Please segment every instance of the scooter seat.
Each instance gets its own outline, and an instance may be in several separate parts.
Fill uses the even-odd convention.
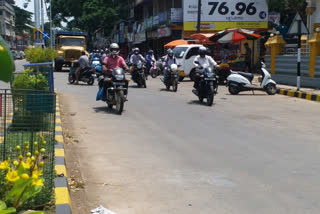
[[[251,83],[254,77],[254,75],[250,73],[238,72],[238,74],[246,78],[247,78]]]

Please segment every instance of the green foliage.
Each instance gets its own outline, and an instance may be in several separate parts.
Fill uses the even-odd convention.
[[[37,63],[50,62],[56,58],[57,57],[57,53],[54,49],[48,48],[44,49],[40,48],[32,48],[25,51],[25,56],[28,62],[29,61],[31,63]]]
[[[0,201],[0,214],[6,214],[15,213],[16,211],[16,209],[11,207],[12,208],[7,208],[6,204],[4,203],[6,202]]]
[[[16,75],[12,84],[12,88],[15,89],[22,89],[41,90],[49,90],[48,81],[44,75],[40,73],[34,73],[33,70],[27,69],[28,70],[24,70],[22,74]]]
[[[24,24],[32,24],[32,19],[31,21],[32,15],[32,13],[23,9],[18,7],[18,6],[13,5],[13,6],[15,13],[15,27],[16,31],[19,35],[23,36],[23,31],[31,32],[31,29]]]

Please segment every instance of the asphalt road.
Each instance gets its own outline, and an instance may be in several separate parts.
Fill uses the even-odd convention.
[[[320,213],[320,176],[319,153],[320,147],[319,120],[320,104],[304,100],[277,95],[269,96],[260,92],[254,95],[250,92],[235,96],[229,95],[225,87],[220,87],[212,108],[200,104],[192,93],[192,82],[181,83],[177,93],[167,92],[159,79],[149,80],[147,89],[141,89],[131,86],[129,90],[129,100],[125,105],[125,110],[121,116],[107,109],[106,103],[95,101],[98,86],[72,85],[67,84],[67,73],[55,73],[55,86],[61,97],[65,135],[74,141],[66,145],[69,177],[79,171],[85,185],[85,189],[72,194],[74,213],[87,213],[98,205],[102,205],[120,214],[191,214],[195,213],[208,214],[216,213],[223,214],[239,213],[244,214],[297,213]]]

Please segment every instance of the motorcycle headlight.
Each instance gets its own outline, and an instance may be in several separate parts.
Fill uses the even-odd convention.
[[[207,73],[207,77],[210,78],[211,78],[215,75],[212,73]]]
[[[124,79],[124,75],[115,75],[115,78],[118,80],[123,80]]]

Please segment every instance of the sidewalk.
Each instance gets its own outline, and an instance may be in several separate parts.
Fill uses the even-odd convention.
[[[320,102],[320,89],[304,88],[300,88],[300,92],[299,90],[298,92],[296,86],[292,86],[286,85],[277,84],[278,91],[277,93],[282,95],[299,98],[306,99],[312,101],[316,101]],[[260,84],[259,77],[261,75],[255,75],[253,82],[255,84]]]

